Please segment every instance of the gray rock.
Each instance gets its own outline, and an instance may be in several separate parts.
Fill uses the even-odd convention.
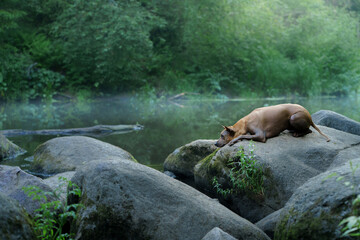
[[[236,240],[236,238],[235,238],[229,234],[220,229],[221,228],[215,227],[202,238],[202,240]]]
[[[30,218],[23,208],[19,206],[19,204],[14,200],[8,197],[4,194],[0,192],[0,239],[5,240],[27,240],[36,239],[32,227]]]
[[[132,155],[126,151],[118,147],[112,145],[89,137],[79,136],[72,136],[68,137],[61,137],[52,139],[40,145],[35,151],[34,156],[34,160],[31,167],[31,171],[49,174],[53,174],[70,171],[74,171],[77,167],[94,160],[101,161],[104,159],[122,158],[132,161],[136,161]]]
[[[309,240],[334,239],[340,239],[341,231],[340,221],[351,214],[352,206],[352,201],[359,192],[359,185],[355,191],[343,184],[348,181],[351,183],[358,185],[360,178],[360,168],[353,174],[349,164],[345,164],[335,169],[328,171],[308,180],[305,184],[298,188],[281,212],[280,218],[275,231],[275,239],[305,239]],[[360,158],[352,161],[353,165],[360,164]],[[335,177],[329,178],[333,173],[337,173]],[[341,181],[337,180],[338,177],[344,177]]]
[[[28,213],[34,216],[35,214],[35,210],[40,207],[40,203],[36,200],[34,200],[26,195],[22,188],[28,186],[36,186],[46,192],[50,192],[53,190],[47,185],[46,185],[42,179],[29,174],[23,171],[18,167],[14,167],[10,166],[0,165],[0,192],[1,192],[11,198],[17,200],[20,204],[22,206],[26,209]],[[49,202],[50,201],[54,200],[53,196],[48,198]]]
[[[75,171],[68,171],[70,172],[66,172],[60,173],[46,179],[44,179],[44,183],[48,185],[52,190],[52,191],[57,193],[61,201],[64,202],[67,200],[67,186],[68,184],[64,181],[63,181],[58,178],[63,177],[67,179],[67,180],[71,180],[75,173]]]
[[[329,167],[328,170],[332,169],[349,162],[352,159],[358,158],[360,154],[360,145],[358,144],[354,144],[354,146],[350,147],[351,148],[341,150],[336,156]]]
[[[194,179],[194,166],[201,160],[216,150],[218,148],[214,144],[217,142],[214,140],[197,140],[178,148],[171,153],[166,159],[164,163],[164,171],[168,171],[172,172],[180,179],[185,178],[189,178]]]
[[[172,172],[168,171],[164,171],[163,173],[168,176],[172,178],[176,178],[176,175]]]
[[[283,207],[295,190],[309,179],[327,170],[332,167],[332,163],[336,160],[337,164],[343,164],[349,160],[339,157],[345,151],[344,156],[352,156],[359,153],[360,137],[334,129],[320,126],[321,131],[330,137],[332,141],[328,142],[316,131],[303,137],[297,138],[293,137],[290,133],[285,132],[274,138],[268,139],[266,143],[255,142],[255,152],[256,158],[263,169],[265,178],[264,183],[264,194],[263,198],[257,199],[251,196],[244,194],[232,196],[229,201],[221,201],[241,216],[253,222],[257,222],[274,211]],[[195,183],[196,187],[204,191],[214,192],[212,181],[215,175],[223,182],[227,180],[229,170],[226,166],[226,162],[235,156],[240,146],[243,146],[247,151],[249,143],[248,141],[242,141],[230,147],[225,146],[215,153],[204,159],[197,164],[194,169]]]
[[[325,126],[337,129],[346,132],[353,134],[360,135],[360,122],[358,122],[345,116],[335,112],[327,110],[320,110],[312,115],[313,122],[316,124]]]
[[[72,181],[80,186],[83,192],[80,202],[86,206],[78,213],[77,226],[77,238],[86,239],[154,239],[160,240],[164,239],[200,239],[214,227],[219,227],[239,239],[269,239],[263,232],[254,225],[229,210],[217,202],[189,186],[166,175],[156,170],[134,162],[128,161],[110,160],[108,161],[92,161],[78,169]]]
[[[265,232],[272,240],[274,238],[274,234],[277,222],[279,221],[280,215],[282,211],[282,209],[280,209],[270,214],[261,220],[256,223],[255,225]]]
[[[25,153],[26,151],[13,143],[4,136],[1,133],[0,135],[0,161],[7,158],[13,158],[17,156]]]

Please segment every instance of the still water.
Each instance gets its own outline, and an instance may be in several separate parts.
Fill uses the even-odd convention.
[[[129,152],[141,163],[161,170],[165,158],[176,148],[197,139],[216,139],[222,129],[221,125],[231,125],[255,108],[283,103],[298,103],[308,109],[311,114],[322,109],[332,110],[356,120],[360,122],[360,99],[354,98],[319,98],[279,99],[244,99],[222,100],[179,100],[175,102],[167,101],[142,101],[128,97],[113,97],[81,102],[72,101],[48,104],[42,103],[35,104],[23,103],[6,103],[0,104],[0,129],[23,129],[27,130],[89,127],[96,125],[140,124],[144,126],[143,130],[120,134],[98,137],[98,139],[115,145]],[[8,138],[15,143],[25,149],[27,153],[14,159],[6,160],[0,164],[18,166],[26,170],[31,162],[31,156],[38,145],[57,136],[21,136]]]

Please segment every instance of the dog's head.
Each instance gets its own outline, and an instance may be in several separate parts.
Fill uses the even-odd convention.
[[[220,137],[216,143],[215,142],[215,146],[220,147],[222,147],[228,143],[233,139],[234,139],[235,133],[235,132],[232,126],[226,127],[228,126],[223,126],[224,130],[221,133]]]

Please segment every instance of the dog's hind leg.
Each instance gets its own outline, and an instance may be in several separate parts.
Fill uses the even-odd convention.
[[[312,132],[309,128],[310,128],[311,123],[306,113],[302,112],[297,112],[291,116],[289,120],[290,122],[290,128],[293,132],[293,136],[296,137],[300,137]]]

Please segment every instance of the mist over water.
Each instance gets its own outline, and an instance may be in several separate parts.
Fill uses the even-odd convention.
[[[325,109],[335,111],[360,122],[360,100],[355,98],[328,98],[268,99],[208,100],[185,100],[173,102],[167,101],[140,101],[132,98],[116,97],[111,97],[82,102],[74,102],[47,104],[11,103],[0,104],[0,129],[22,129],[26,130],[72,128],[79,128],[99,125],[140,124],[144,126],[144,130],[98,137],[97,139],[112,144],[130,152],[140,163],[162,170],[162,165],[166,157],[177,148],[192,141],[199,139],[217,139],[222,129],[221,125],[232,125],[255,108],[283,103],[297,103],[303,105],[312,114],[319,110]],[[26,171],[31,161],[31,157],[36,147],[48,140],[58,136],[48,136],[31,135],[27,136],[9,137],[9,139],[27,151],[27,153],[14,159],[2,161],[1,164],[19,166]]]

